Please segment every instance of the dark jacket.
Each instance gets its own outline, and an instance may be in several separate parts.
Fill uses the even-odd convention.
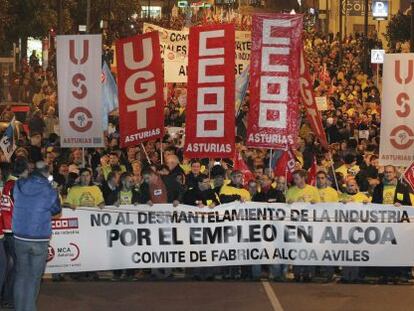
[[[398,181],[396,187],[396,189],[394,197],[394,203],[399,203],[402,205],[410,206],[412,205],[410,197],[410,192],[408,186]],[[374,188],[372,203],[376,203],[381,204],[383,203],[383,199],[384,183],[382,182]],[[401,196],[402,194],[402,198],[401,200]]]
[[[49,240],[52,233],[51,221],[53,216],[59,214],[61,210],[60,200],[57,192],[45,177],[37,174],[33,174],[28,178],[20,179],[16,182],[13,190],[14,202],[14,209],[12,223],[12,229],[16,238],[34,240]]]
[[[286,202],[285,196],[284,196],[283,192],[272,187],[270,187],[266,192],[262,190],[261,193],[263,194],[264,198],[264,202],[273,203],[282,203]]]
[[[215,205],[219,205],[220,204],[219,197],[212,188],[204,191],[201,191],[197,188],[192,188],[184,193],[183,200],[183,204],[195,206],[199,205],[195,202],[200,201],[202,201],[203,205],[208,206],[208,201],[212,201]]]
[[[119,188],[117,187],[113,190],[109,187],[108,182],[105,181],[100,187],[101,190],[104,198],[105,204],[106,205],[113,205],[118,201],[119,197]]]
[[[167,203],[172,203],[176,201],[182,202],[183,190],[182,186],[180,184],[176,179],[176,176],[170,175],[166,175],[168,176],[161,176],[162,181],[163,181],[167,191]],[[146,203],[150,200],[151,196],[150,195],[150,189],[148,184],[144,182],[144,183],[141,184],[140,189],[140,198],[139,203],[145,204]]]

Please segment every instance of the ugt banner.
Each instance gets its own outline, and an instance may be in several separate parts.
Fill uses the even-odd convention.
[[[118,77],[120,128],[120,143],[122,147],[133,146],[149,140],[154,140],[163,137],[164,133],[164,126],[163,77],[160,50],[159,36],[157,31],[145,34],[118,40],[116,43],[116,48],[118,67]]]
[[[248,120],[247,145],[251,147],[280,148],[284,149],[289,145],[295,144],[298,135],[299,93],[300,61],[300,53],[302,45],[302,16],[286,14],[254,14],[253,21],[251,62],[250,71],[250,106]]]
[[[67,36],[57,36],[57,71],[59,107],[59,120],[61,143],[62,147],[104,147],[101,100],[101,52],[102,48],[101,39],[101,35],[69,35]]]
[[[381,120],[380,150],[379,159],[380,165],[391,165],[409,167],[414,160],[414,114],[413,107],[411,103],[414,97],[414,53],[408,54],[385,54],[384,65]]]
[[[303,104],[305,105],[307,119],[314,133],[319,140],[322,146],[326,148],[328,147],[328,144],[323,126],[322,121],[321,115],[318,109],[314,95],[313,84],[309,71],[304,50],[302,48],[301,54],[300,77],[300,92]]]
[[[186,132],[184,152],[185,156],[189,158],[199,157],[210,158],[234,158],[235,132],[235,79],[234,70],[235,62],[234,57],[235,39],[234,24],[223,24],[190,28],[189,72],[186,114]]]
[[[357,203],[325,203],[315,204],[297,203],[289,205],[278,203],[233,203],[220,206],[215,209],[194,207],[181,205],[175,208],[170,204],[147,206],[134,206],[108,207],[102,210],[95,208],[72,210],[64,209],[62,217],[53,221],[53,234],[50,243],[46,273],[55,273],[143,268],[272,264],[351,266],[414,266],[414,249],[412,239],[414,227],[411,221],[414,211],[411,207],[397,208],[391,205],[365,205]]]

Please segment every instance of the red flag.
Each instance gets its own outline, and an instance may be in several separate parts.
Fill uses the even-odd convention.
[[[145,141],[158,139],[164,136],[164,122],[163,75],[158,32],[152,32],[123,39],[116,41],[116,46],[118,69],[119,95],[120,135],[120,141],[121,147],[132,146],[137,145]]]
[[[311,166],[308,171],[308,175],[307,182],[309,185],[315,186],[316,184],[317,165],[316,159],[315,157],[314,159]]]
[[[296,142],[299,130],[298,118],[299,114],[299,102],[300,52],[302,44],[302,15],[280,14],[253,14],[253,20],[250,77],[250,106],[248,120],[247,146],[280,149],[286,148],[287,145],[292,145]]]
[[[235,76],[234,72],[235,64],[235,30],[233,24],[190,27],[189,40],[188,89],[186,112],[186,132],[184,154],[187,158],[233,158],[235,151]]]
[[[404,178],[410,186],[413,191],[414,191],[414,162],[413,162],[410,167],[408,167],[404,174]]]
[[[287,181],[290,182],[292,181],[292,174],[295,170],[296,158],[292,150],[288,149],[288,150],[283,151],[282,155],[279,158],[274,168],[274,176],[277,177],[281,176],[286,177]]]
[[[303,48],[301,54],[300,79],[300,92],[304,105],[306,109],[306,115],[309,122],[314,133],[322,144],[326,149],[328,145],[324,129],[322,123],[322,119],[319,111],[316,104],[314,93],[312,80],[310,76],[308,66],[305,58]]]
[[[243,175],[243,184],[246,185],[250,180],[254,180],[255,178],[253,173],[252,173],[243,159],[240,153],[238,153],[235,157],[234,162],[233,169],[241,171]]]

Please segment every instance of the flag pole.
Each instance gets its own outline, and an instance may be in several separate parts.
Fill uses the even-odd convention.
[[[148,163],[151,164],[151,162],[147,152],[143,143],[141,143],[141,146],[143,150],[146,157]]]

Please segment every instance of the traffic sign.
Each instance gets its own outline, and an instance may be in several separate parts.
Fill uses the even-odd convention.
[[[375,49],[371,50],[371,63],[376,64],[383,64],[384,62],[384,60],[385,50],[381,49]]]

